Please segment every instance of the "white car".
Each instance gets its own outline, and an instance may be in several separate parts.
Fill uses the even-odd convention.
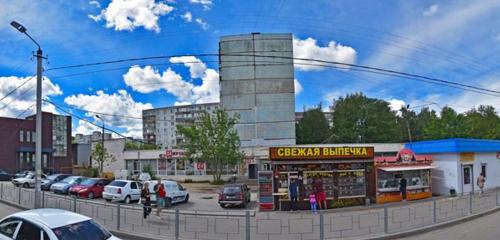
[[[37,240],[60,240],[67,239],[76,240],[99,239],[115,240],[120,239],[115,237],[103,227],[90,218],[76,213],[60,209],[36,209],[16,213],[4,218],[0,222],[0,240],[24,239]]]
[[[25,176],[20,178],[16,178],[12,180],[12,183],[16,186],[21,186],[25,188],[34,187],[35,183],[35,173],[30,172]],[[46,178],[46,175],[42,173],[40,181],[41,180]]]
[[[116,180],[104,187],[103,198],[107,201],[122,201],[128,204],[132,201],[136,201],[140,199],[142,185],[136,181],[122,180]]]
[[[166,200],[165,204],[167,208],[168,207],[172,204],[179,203],[184,203],[189,201],[189,194],[185,188],[177,182],[169,180],[162,180],[162,184],[165,186],[166,196]],[[159,182],[157,181],[147,181],[149,184],[149,189],[151,193],[154,193],[154,186]],[[152,202],[156,202],[156,196],[155,194],[151,194],[151,200]]]

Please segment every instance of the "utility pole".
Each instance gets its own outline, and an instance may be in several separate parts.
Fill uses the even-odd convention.
[[[42,155],[42,103],[41,99],[42,93],[42,74],[43,70],[42,65],[43,53],[41,48],[39,44],[27,33],[27,29],[19,23],[15,21],[13,21],[9,24],[20,32],[24,34],[29,38],[36,44],[38,48],[36,53],[37,63],[36,101],[36,136],[35,159],[35,199],[34,208],[41,208],[41,183],[42,165],[41,161]]]
[[[408,134],[409,142],[412,143],[412,139],[410,127],[409,122],[409,110],[410,106],[409,103],[406,107],[406,118],[405,116],[406,120],[407,130]]]
[[[101,116],[97,115],[95,116],[100,119],[102,122],[102,127],[101,142],[102,146],[101,153],[101,164],[104,164],[105,153],[104,150],[104,145],[105,137],[104,139],[105,129],[105,125],[104,120]],[[101,171],[103,170],[99,168],[99,171]],[[102,173],[103,172],[99,173],[102,174]]]

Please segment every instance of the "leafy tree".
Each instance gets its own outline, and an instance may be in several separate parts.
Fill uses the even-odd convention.
[[[296,125],[296,135],[298,144],[307,144],[322,143],[329,138],[330,134],[330,130],[328,122],[323,113],[320,106],[317,108],[311,109],[304,112],[303,118]]]
[[[335,100],[332,106],[333,116],[333,125],[331,137],[332,142],[347,143],[387,142],[397,142],[401,137],[401,132],[398,127],[396,113],[391,110],[388,102],[381,100],[367,97],[360,93],[355,93]]]
[[[214,182],[221,182],[221,177],[224,164],[235,165],[243,161],[244,155],[239,149],[240,145],[240,139],[234,127],[238,120],[239,116],[230,117],[226,111],[222,109],[216,109],[213,114],[205,112],[201,115],[200,119],[191,126],[185,126],[177,125],[177,131],[185,136],[186,142],[185,146],[186,152],[186,158],[192,159],[196,159],[207,162],[214,172],[213,177]]]
[[[465,116],[467,127],[466,131],[467,137],[476,138],[496,139],[500,139],[500,118],[497,114],[494,107],[481,105],[477,110],[474,108],[469,111],[465,113]]]
[[[96,162],[98,166],[99,172],[99,174],[102,174],[104,164],[109,164],[116,161],[115,157],[111,154],[107,152],[107,149],[103,146],[101,142],[98,142],[95,146],[95,148],[93,149],[91,154],[92,160]]]
[[[133,141],[126,141],[125,144],[125,150],[152,150],[159,149],[159,146],[153,145],[155,144],[140,143]]]

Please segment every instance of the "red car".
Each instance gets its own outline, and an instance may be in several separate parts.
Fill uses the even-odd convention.
[[[68,190],[70,195],[75,195],[78,197],[91,199],[95,198],[99,198],[102,197],[102,193],[104,190],[104,186],[108,185],[110,182],[110,180],[101,178],[91,178],[84,181],[80,184],[72,187]]]

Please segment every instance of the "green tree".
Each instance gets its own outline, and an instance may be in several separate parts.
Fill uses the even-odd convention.
[[[100,176],[102,174],[103,170],[104,164],[109,164],[116,161],[115,157],[112,154],[108,153],[107,149],[103,146],[101,142],[98,142],[93,149],[91,154],[92,160],[96,162],[98,166]]]
[[[185,136],[186,142],[185,146],[186,152],[186,158],[204,161],[212,168],[214,182],[220,182],[224,164],[235,165],[242,162],[244,155],[240,150],[240,139],[234,127],[238,120],[239,116],[230,117],[226,111],[222,109],[217,109],[211,114],[206,112],[202,113],[200,119],[191,126],[185,126],[177,125],[177,131]]]
[[[320,105],[316,108],[305,111],[302,119],[296,125],[296,136],[298,144],[307,144],[322,143],[330,137],[330,131],[329,124],[322,111]]]
[[[160,147],[153,144],[141,143],[133,141],[127,140],[125,143],[125,150],[151,150],[160,149]]]
[[[439,119],[436,112],[437,111],[431,110],[427,107],[421,109],[417,116],[415,124],[417,129],[416,132],[414,140],[419,141],[425,140],[429,140],[433,139],[429,136],[429,132],[425,132],[428,131],[433,132],[437,131],[436,127],[439,120]]]
[[[388,102],[381,100],[367,97],[360,93],[354,93],[340,98],[334,101],[332,108],[333,113],[332,142],[347,143],[387,142],[398,142],[401,138],[401,132],[397,120],[396,113],[391,110]]]
[[[500,118],[497,114],[494,107],[481,105],[476,109],[474,108],[465,113],[466,125],[467,125],[466,132],[467,137],[475,138],[496,139],[500,139]]]

